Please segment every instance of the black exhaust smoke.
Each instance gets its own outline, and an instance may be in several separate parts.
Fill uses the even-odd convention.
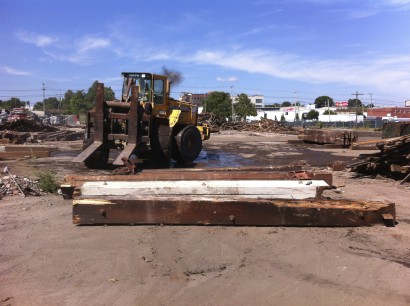
[[[166,76],[167,76],[170,81],[174,86],[179,84],[182,82],[183,78],[181,73],[175,70],[170,70],[163,66],[162,69],[162,74]]]

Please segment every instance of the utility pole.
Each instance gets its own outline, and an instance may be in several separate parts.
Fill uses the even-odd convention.
[[[297,91],[294,92],[295,96],[295,121],[294,119],[295,123],[297,121],[296,118],[297,117],[299,117],[299,105],[298,107],[299,101],[298,101],[299,99],[297,95]]]
[[[45,115],[45,84],[43,81],[42,85],[43,85],[42,89],[43,93],[43,107],[44,117]]]
[[[358,96],[360,95],[364,95],[360,93],[357,92],[359,91],[356,91],[356,93],[350,95],[354,95],[356,96],[355,105],[355,110],[356,108],[355,114],[356,112],[355,121],[355,128],[357,128],[357,120],[358,104]]]
[[[329,99],[327,99],[328,109],[328,116],[329,126],[330,124],[330,103]]]
[[[373,94],[371,93],[369,93],[371,104],[370,102],[371,108],[373,108],[373,104],[372,99]]]
[[[233,123],[234,120],[234,105],[233,90],[233,86],[234,85],[230,86],[231,90],[230,96],[231,100],[231,119]]]

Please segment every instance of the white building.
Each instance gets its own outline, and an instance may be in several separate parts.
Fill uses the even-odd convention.
[[[310,110],[314,109],[319,112],[319,121],[324,122],[341,122],[356,121],[356,113],[341,113],[334,115],[323,114],[328,110],[327,106],[326,108],[315,109],[314,105],[308,105],[306,106],[299,106],[283,107],[275,109],[273,108],[263,108],[257,109],[257,116],[251,117],[247,117],[248,120],[258,120],[262,117],[268,119],[276,120],[280,121],[283,115],[286,122],[292,122],[296,121],[297,117],[301,120],[304,120],[305,116]],[[363,115],[357,115],[357,122],[363,122]],[[336,111],[336,107],[330,107],[329,110],[332,111]]]
[[[249,98],[251,103],[255,105],[256,108],[261,108],[265,107],[264,100],[264,96],[262,95],[252,95],[247,97]],[[234,96],[232,96],[233,103],[236,103],[236,98],[237,100],[238,95]]]

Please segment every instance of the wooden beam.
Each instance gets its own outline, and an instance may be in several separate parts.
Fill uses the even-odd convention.
[[[239,180],[243,179],[252,180],[259,179],[264,180],[268,179],[273,180],[297,180],[300,173],[306,179],[324,180],[330,186],[332,186],[332,172],[314,172],[300,171],[299,167],[292,170],[288,169],[285,171],[268,168],[262,168],[246,167],[242,169],[238,168],[232,168],[184,169],[152,169],[144,170],[136,174],[130,175],[102,175],[98,176],[82,175],[70,175],[65,177],[65,184],[75,187],[81,186],[84,182],[93,181],[129,181],[164,180]]]
[[[0,146],[0,152],[9,152],[30,151],[45,151],[54,152],[58,150],[58,146],[42,145],[7,145],[3,146]]]
[[[0,158],[7,159],[21,158],[28,157],[34,157],[38,158],[45,157],[49,157],[50,153],[50,151],[32,151],[26,150],[28,151],[22,150],[20,151],[4,152],[0,152]]]
[[[366,226],[384,222],[384,215],[389,217],[389,221],[394,221],[396,215],[394,203],[364,202],[345,200],[312,199],[308,200],[284,200],[252,199],[235,196],[214,197],[189,197],[148,196],[144,197],[130,197],[78,198],[73,201],[73,224],[133,224],[208,225],[287,226]]]
[[[176,180],[162,180],[160,181],[96,181],[86,182],[81,186],[80,191],[81,195],[86,197],[129,196],[147,197],[156,195],[165,196],[211,196],[215,195],[222,196],[238,195],[249,198],[277,198],[298,199],[313,198],[317,196],[322,187],[328,186],[323,180],[300,180],[296,181],[288,180]]]

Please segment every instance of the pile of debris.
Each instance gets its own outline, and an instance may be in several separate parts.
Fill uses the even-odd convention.
[[[291,127],[286,126],[280,122],[274,120],[261,118],[260,121],[250,123],[246,122],[225,122],[221,125],[220,130],[230,131],[235,130],[235,131],[258,132],[276,133],[289,134],[297,134],[298,132]]]
[[[53,127],[49,125],[45,125],[42,123],[37,121],[25,119],[21,119],[13,122],[8,122],[5,124],[0,126],[0,131],[4,131],[25,132],[53,132],[58,131],[58,128]]]
[[[16,196],[14,195],[26,196],[30,195],[35,196],[41,196],[41,189],[37,187],[37,181],[29,179],[24,177],[20,177],[15,175],[8,174],[0,177],[0,199],[6,196]]]
[[[227,122],[224,118],[214,114],[210,113],[203,113],[198,115],[198,124],[207,124],[210,128],[211,133],[215,133],[221,131],[230,131],[259,132],[276,133],[297,134],[297,132],[291,127],[286,126],[280,122],[274,120],[262,118],[258,121],[253,123],[239,121],[233,122],[231,121]]]
[[[362,174],[379,175],[395,178],[404,178],[401,183],[403,183],[410,179],[410,135],[405,135],[405,136],[381,140],[381,141],[375,145],[381,151],[373,154],[363,154],[359,156],[361,161],[347,165],[351,170]]]
[[[37,121],[24,119],[21,119],[13,122],[9,122],[4,125],[0,125],[0,143],[7,144],[21,144],[29,142],[30,143],[37,143],[41,142],[45,140],[49,141],[58,140],[63,140],[67,141],[76,140],[80,140],[84,138],[84,132],[76,132],[68,130],[60,130],[59,128],[48,125],[42,123]]]
[[[202,114],[198,114],[198,124],[205,124],[209,126],[211,134],[212,133],[216,133],[220,131],[220,126],[224,123],[226,122],[224,118],[218,115],[210,113],[200,113]]]

